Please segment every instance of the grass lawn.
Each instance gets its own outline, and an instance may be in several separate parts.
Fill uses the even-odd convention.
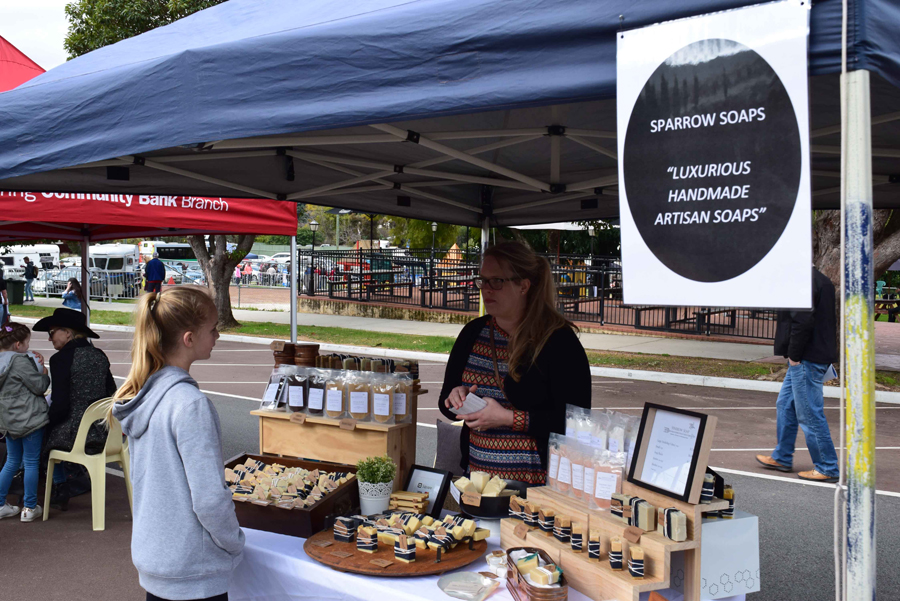
[[[778,364],[722,360],[622,352],[605,352],[589,351],[588,356],[590,364],[595,366],[742,379],[756,379],[773,374],[783,367]],[[375,332],[333,327],[298,326],[298,338],[307,341],[344,345],[361,346],[449,354],[456,338],[437,336],[421,336]],[[290,325],[267,322],[244,322],[240,327],[225,330],[221,333],[288,339],[290,335]],[[99,324],[132,325],[133,313],[127,312],[97,310],[91,313],[92,322]],[[14,321],[16,316],[38,318],[52,314],[54,308],[28,305],[13,305],[11,309]],[[876,383],[887,390],[900,391],[900,372],[876,371]]]

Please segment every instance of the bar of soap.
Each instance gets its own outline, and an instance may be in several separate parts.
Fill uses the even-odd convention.
[[[520,573],[524,575],[539,567],[538,554],[531,554],[518,560],[516,566]]]
[[[509,517],[514,519],[525,520],[525,500],[517,496],[510,496],[509,513]]]
[[[621,537],[615,536],[610,541],[610,549],[608,555],[610,567],[613,571],[623,571],[623,543]]]
[[[552,579],[556,572],[552,572],[545,567],[537,567],[528,572],[533,582],[539,585],[549,585],[553,583]]]
[[[453,483],[459,491],[463,493],[479,493],[475,484],[471,482],[468,478],[462,477]]]
[[[526,502],[525,509],[525,518],[524,520],[526,524],[532,527],[539,527],[539,509],[537,505],[530,502]]]
[[[572,525],[571,537],[570,542],[572,551],[580,554],[583,550],[583,526],[577,523]]]
[[[569,517],[562,515],[555,516],[553,534],[556,539],[563,543],[569,543],[571,538],[572,529],[571,524],[571,520]]]
[[[687,539],[686,516],[683,512],[675,508],[665,508],[658,511],[657,531],[662,534],[667,538],[676,542],[682,542]]]
[[[484,540],[490,536],[490,530],[482,528],[477,528],[472,535],[473,540],[477,542],[478,541]]]
[[[644,552],[639,546],[631,546],[629,549],[629,556],[628,569],[631,576],[637,579],[644,579]]]
[[[375,553],[378,549],[378,533],[376,527],[364,526],[359,526],[357,530],[357,550],[368,553]]]
[[[482,497],[497,497],[506,488],[506,481],[495,475],[487,484],[481,492]]]
[[[555,514],[554,510],[545,508],[540,508],[538,519],[540,530],[548,535],[552,535],[555,521]]]
[[[417,546],[414,544],[410,544],[410,541],[405,534],[402,534],[394,545],[395,558],[404,563],[411,563],[415,561],[416,557],[416,550]]]
[[[700,504],[708,504],[713,501],[715,490],[715,475],[708,473],[704,474],[704,480],[702,486],[700,500]]]
[[[492,477],[488,473],[480,471],[475,471],[470,474],[470,480],[475,487],[476,488],[476,492],[481,493],[485,488],[490,481]]]
[[[593,529],[589,531],[588,540],[588,558],[591,560],[600,560],[601,537],[601,533],[599,529]]]
[[[655,529],[657,520],[656,515],[656,508],[646,501],[642,500],[634,506],[635,515],[632,517],[633,525],[646,532],[651,531]]]
[[[630,510],[630,502],[633,497],[622,493],[613,493],[611,497],[610,514],[628,524],[629,515],[627,515],[626,509]]]

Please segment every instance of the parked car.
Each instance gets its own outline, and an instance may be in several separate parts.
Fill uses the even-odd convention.
[[[286,263],[290,262],[291,256],[291,252],[284,252],[280,253],[276,253],[269,258],[267,262],[269,261],[273,261],[277,263]]]

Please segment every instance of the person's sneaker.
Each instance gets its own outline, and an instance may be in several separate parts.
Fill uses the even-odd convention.
[[[21,514],[21,522],[31,522],[36,520],[42,516],[42,509],[40,505],[36,505],[35,508],[23,508]]]
[[[774,460],[771,456],[760,455],[756,455],[756,459],[760,464],[769,469],[772,469],[783,472],[792,472],[792,467],[783,465]]]
[[[827,483],[835,483],[839,481],[839,477],[830,477],[817,471],[818,470],[812,469],[814,470],[799,472],[797,476],[801,479],[811,481]]]
[[[19,514],[20,508],[16,506],[7,503],[0,507],[0,519],[11,517]]]

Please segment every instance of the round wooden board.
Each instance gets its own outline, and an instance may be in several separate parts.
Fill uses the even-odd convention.
[[[416,561],[408,564],[395,559],[393,548],[379,543],[378,551],[374,553],[367,553],[357,550],[355,540],[351,543],[345,543],[334,540],[333,531],[329,529],[318,533],[306,540],[304,550],[309,557],[336,570],[370,576],[391,577],[411,577],[442,574],[468,565],[483,557],[487,549],[487,543],[483,540],[474,543],[474,550],[469,550],[467,543],[461,543],[449,552],[442,552],[440,564],[435,562],[436,552],[430,548],[425,550],[417,549]],[[374,559],[381,559],[393,562],[390,566],[382,568],[370,563]],[[343,558],[331,554],[335,551],[342,551],[353,554],[349,557]],[[316,543],[330,542],[333,544],[323,547]]]

